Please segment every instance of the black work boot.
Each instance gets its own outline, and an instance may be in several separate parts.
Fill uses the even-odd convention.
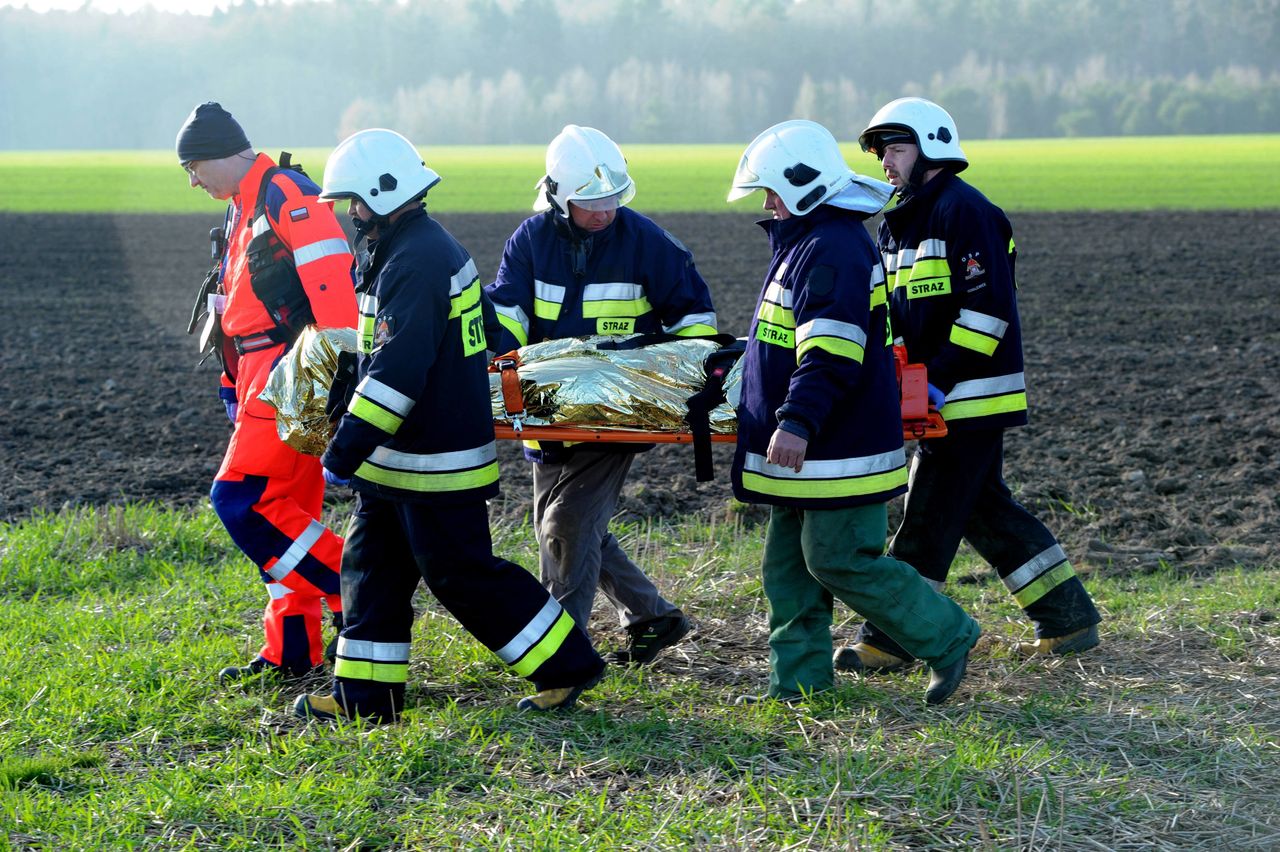
[[[319,671],[321,667],[317,666],[303,670],[299,670],[286,666],[276,665],[261,657],[257,657],[244,666],[231,666],[221,669],[218,675],[219,681],[224,684],[229,684],[261,676],[275,678],[285,681],[295,681],[306,677],[315,672]]]
[[[947,701],[956,690],[963,679],[966,671],[969,652],[967,651],[960,659],[950,665],[943,668],[932,668],[930,680],[925,696],[926,703],[930,705],[940,705]]]
[[[282,673],[280,667],[275,665],[260,657],[257,657],[244,666],[231,666],[221,669],[218,674],[218,680],[222,683],[227,684],[252,678],[266,674],[274,675]]]
[[[629,640],[627,648],[613,651],[606,655],[606,661],[615,665],[645,665],[653,662],[662,650],[675,644],[690,631],[691,626],[686,616],[681,611],[677,610],[671,614],[653,619],[628,628]]]

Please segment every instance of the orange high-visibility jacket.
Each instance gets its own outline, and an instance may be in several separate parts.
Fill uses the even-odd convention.
[[[354,327],[357,312],[352,267],[353,256],[330,203],[318,199],[319,186],[297,171],[284,170],[276,174],[267,186],[266,222],[250,222],[258,201],[257,196],[265,172],[276,165],[268,155],[260,153],[230,203],[227,226],[227,249],[223,265],[222,284],[226,299],[220,322],[227,337],[245,337],[270,331],[276,324],[251,288],[246,249],[255,234],[270,226],[291,254],[318,327]]]

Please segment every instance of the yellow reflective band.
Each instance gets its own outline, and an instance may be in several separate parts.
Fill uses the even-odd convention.
[[[871,290],[870,306],[873,310],[877,307],[886,304],[888,300],[888,286],[884,283],[879,283]]]
[[[758,319],[776,326],[794,329],[796,325],[793,310],[766,301],[762,303],[757,315]]]
[[[497,317],[499,322],[506,330],[510,332],[517,342],[519,346],[526,346],[528,341],[526,331],[519,321],[498,312]]]
[[[408,663],[380,663],[358,660],[350,660],[339,657],[336,661],[334,667],[335,676],[356,680],[375,681],[385,683],[407,683]]]
[[[674,332],[674,336],[681,337],[710,336],[717,334],[717,328],[703,324],[696,324],[691,326],[686,327]]]
[[[838,356],[850,359],[858,363],[862,363],[864,354],[863,346],[844,338],[825,336],[807,338],[799,344],[796,354],[797,362],[804,353],[814,348],[818,348]]]
[[[358,343],[360,350],[363,354],[370,354],[373,350],[373,346],[375,322],[375,316],[362,314],[359,318]]]
[[[1068,562],[1064,562],[1059,565],[1013,595],[1018,605],[1024,609],[1037,601],[1053,589],[1076,576],[1072,565]]]
[[[964,348],[989,356],[994,353],[999,342],[997,339],[988,336],[953,324],[949,337],[950,342]]]
[[[483,310],[478,303],[460,316],[462,341],[464,356],[470,356],[483,351],[487,348],[487,341],[484,328]]]
[[[574,622],[567,612],[563,611],[545,636],[520,659],[512,665],[512,669],[519,675],[523,677],[529,677],[548,659],[559,650],[565,639],[574,627]]]
[[[596,333],[602,335],[617,335],[630,334],[634,332],[636,318],[624,318],[610,317],[597,319],[597,326]]]
[[[450,300],[451,305],[449,316],[449,320],[459,316],[480,304],[480,286],[478,278]]]
[[[1027,401],[1025,391],[983,399],[965,400],[946,403],[941,412],[946,422],[970,418],[1022,411],[1027,410]]]
[[[890,490],[907,484],[908,469],[904,466],[895,470],[870,476],[827,480],[799,479],[778,479],[743,470],[742,481],[744,488],[763,494],[792,498],[833,498],[868,495]]]
[[[584,318],[617,317],[637,317],[652,310],[647,298],[643,298],[628,300],[607,300],[584,302],[582,308]]]
[[[349,409],[351,414],[391,435],[396,433],[403,422],[403,418],[379,406],[373,402],[357,394]]]
[[[405,490],[420,492],[437,492],[460,491],[482,487],[497,481],[499,477],[499,469],[496,461],[472,470],[444,473],[424,473],[382,468],[365,461],[355,472],[356,476],[367,481]]]
[[[552,321],[557,320],[562,306],[561,303],[553,302],[535,298],[534,303],[534,310],[535,316],[541,319]]]
[[[756,338],[762,342],[794,349],[795,344],[794,339],[795,333],[793,328],[783,328],[760,321],[756,327]]]

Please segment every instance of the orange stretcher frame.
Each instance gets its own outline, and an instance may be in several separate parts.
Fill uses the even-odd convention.
[[[498,440],[545,440],[552,441],[693,444],[694,436],[688,431],[658,432],[635,429],[599,428],[587,426],[525,426],[518,428],[512,423],[494,421],[495,435]],[[942,437],[947,434],[947,427],[940,413],[928,404],[926,367],[922,364],[907,364],[905,349],[895,347],[894,352],[901,397],[903,440],[922,440]],[[525,413],[518,373],[519,361],[517,353],[513,352],[494,359],[489,371],[500,373],[504,405],[508,417],[517,424]],[[709,439],[714,443],[736,443],[736,434],[712,434]]]

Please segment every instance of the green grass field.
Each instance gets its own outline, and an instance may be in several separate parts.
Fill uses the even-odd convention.
[[[733,524],[617,527],[623,545],[701,625],[701,634],[678,647],[656,671],[612,671],[573,713],[533,718],[512,709],[525,687],[424,594],[418,598],[408,709],[401,724],[381,728],[301,722],[289,713],[299,687],[263,683],[220,689],[211,675],[222,665],[249,657],[260,639],[261,585],[208,510],[193,513],[134,507],[66,512],[0,527],[0,847],[19,849],[584,849],[1265,849],[1280,840],[1280,570],[1222,571],[1211,577],[1095,572],[1088,582],[1106,618],[1105,644],[1087,658],[1024,662],[1007,649],[1027,628],[989,568],[965,559],[948,588],[985,626],[965,684],[950,706],[925,708],[921,670],[869,679],[840,678],[837,690],[804,706],[733,706],[734,696],[763,688],[767,667],[758,529]],[[528,527],[498,527],[500,552],[528,566],[536,559]],[[839,608],[838,628],[847,635],[853,616]]]
[[[1280,207],[1280,135],[976,141],[964,144],[972,165],[965,176],[1008,210],[1143,210],[1169,208],[1199,210]],[[189,187],[171,152],[0,152],[0,210],[19,212],[203,212],[219,210],[222,204]],[[743,147],[732,145],[661,146],[624,146],[638,187],[636,209],[654,212],[758,211],[759,200],[750,198],[729,206],[724,199]],[[424,158],[445,178],[429,197],[431,208],[443,212],[496,212],[529,210],[534,194],[533,185],[543,172],[543,149],[538,146],[446,147],[423,149]],[[846,159],[858,172],[881,178],[877,161],[852,145],[846,145]],[[295,150],[295,158],[319,181],[328,149]]]

